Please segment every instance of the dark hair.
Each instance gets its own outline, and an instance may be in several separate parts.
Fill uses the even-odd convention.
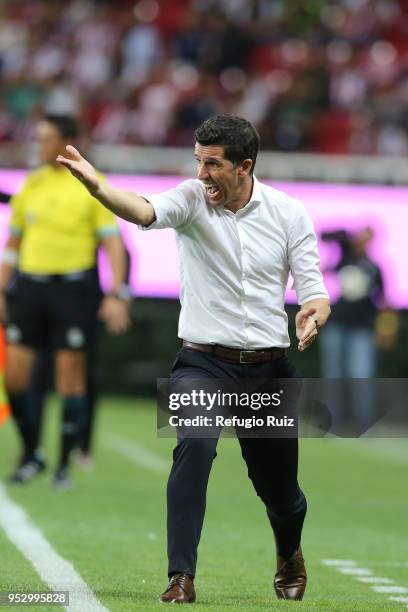
[[[79,134],[79,126],[77,121],[73,116],[67,115],[48,114],[44,116],[43,120],[55,126],[58,131],[60,135],[64,139],[74,139],[78,138]]]
[[[222,114],[211,117],[202,123],[196,131],[195,136],[197,142],[203,146],[214,145],[219,145],[224,147],[224,157],[236,165],[242,162],[246,159],[251,159],[253,163],[251,170],[251,174],[253,173],[256,161],[260,141],[258,133],[250,122],[242,118],[234,116]]]

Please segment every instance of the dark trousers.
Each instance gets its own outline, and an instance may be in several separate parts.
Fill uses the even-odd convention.
[[[179,433],[177,445],[173,452],[173,464],[167,485],[167,500],[168,516],[167,520],[168,542],[169,576],[177,572],[184,572],[194,577],[196,572],[197,552],[205,513],[207,484],[213,460],[216,456],[217,438],[184,437]],[[265,505],[268,518],[274,533],[278,553],[283,557],[287,558],[298,549],[306,510],[306,500],[297,482],[298,454],[298,438],[239,438],[243,458],[247,465],[248,473],[257,494]],[[286,357],[260,364],[241,364],[217,358],[211,355],[188,349],[181,349],[177,355],[172,372],[172,381],[182,381],[185,390],[188,379],[203,379],[207,378],[237,380],[253,378],[291,378],[296,376],[296,372]]]

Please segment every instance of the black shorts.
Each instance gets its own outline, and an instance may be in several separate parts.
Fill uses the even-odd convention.
[[[92,343],[97,324],[97,314],[101,297],[96,271],[90,270],[82,273],[78,279],[73,276],[53,276],[46,280],[27,275],[18,275],[7,291],[7,313],[6,336],[8,344],[24,345],[39,350],[47,348],[77,350],[87,349]]]

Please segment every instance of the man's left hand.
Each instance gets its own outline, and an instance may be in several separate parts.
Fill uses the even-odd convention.
[[[296,335],[299,341],[298,346],[298,351],[303,351],[311,345],[315,340],[318,334],[318,327],[317,318],[315,318],[316,308],[309,308],[304,310],[302,309],[296,314]]]

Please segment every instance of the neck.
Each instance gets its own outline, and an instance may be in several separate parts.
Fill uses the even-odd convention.
[[[55,161],[48,161],[50,162],[46,162],[43,164],[40,165],[49,166],[56,170],[64,170],[65,168],[60,164]]]
[[[224,205],[224,207],[234,213],[241,209],[245,207],[248,202],[250,201],[253,189],[253,176],[251,175],[246,178],[246,179],[234,200]]]

